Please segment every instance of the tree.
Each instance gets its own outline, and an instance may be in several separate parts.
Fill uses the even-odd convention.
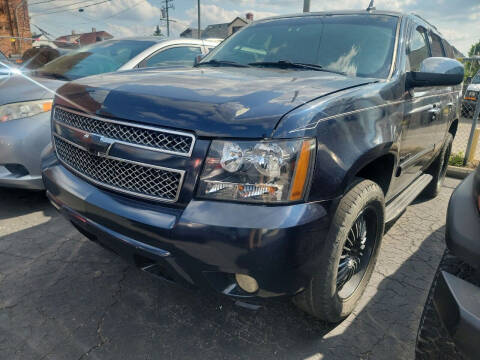
[[[478,60],[471,60],[466,62],[465,67],[465,77],[473,77],[480,69],[480,61]],[[476,56],[480,56],[480,41],[478,41],[478,42],[472,45],[470,50],[468,54],[469,57]]]
[[[156,29],[153,34],[155,36],[163,36],[163,35],[159,26],[158,24],[156,27]]]

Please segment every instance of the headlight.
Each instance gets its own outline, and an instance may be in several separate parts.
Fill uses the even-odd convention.
[[[200,180],[199,188],[197,193],[198,197],[223,200],[274,203],[303,200],[307,188],[315,157],[316,144],[314,139],[297,139],[295,140],[278,140],[254,142],[250,141],[213,141],[210,148]]]
[[[40,100],[36,101],[22,102],[7,104],[0,107],[0,122],[5,122],[17,119],[30,117],[41,113],[50,111],[52,107],[52,100]]]

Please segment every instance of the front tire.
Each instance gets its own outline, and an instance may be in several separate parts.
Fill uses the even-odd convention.
[[[354,309],[364,291],[374,269],[384,230],[384,195],[382,189],[375,183],[369,180],[358,179],[354,186],[346,193],[340,201],[333,218],[331,226],[323,250],[316,260],[316,273],[311,279],[308,287],[301,293],[295,296],[294,301],[297,306],[313,316],[332,323],[339,322],[348,316]]]

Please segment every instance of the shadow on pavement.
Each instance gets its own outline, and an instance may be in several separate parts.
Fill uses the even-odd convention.
[[[322,354],[326,359],[391,358],[411,359],[413,355],[412,345],[423,305],[435,268],[443,250],[443,228],[438,229],[425,239],[419,249],[390,274],[382,267],[376,269],[370,286],[356,315],[337,325],[327,324],[316,320],[298,310],[287,300],[276,300],[255,312],[237,307],[231,300],[207,293],[187,290],[162,282],[129,266],[112,254],[81,236],[69,223],[59,216],[54,216],[46,223],[0,237],[0,350],[7,359],[80,359],[89,358],[112,359],[320,359]],[[395,250],[386,248],[394,245],[390,239],[383,243],[383,251],[395,256]]]
[[[5,188],[0,188],[0,220],[5,219],[13,218],[49,208],[48,199],[47,199],[44,191],[33,191]]]

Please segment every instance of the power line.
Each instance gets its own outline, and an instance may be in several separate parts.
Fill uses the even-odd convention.
[[[40,1],[32,3],[29,3],[29,6],[37,5],[41,4],[54,2],[57,1],[72,1],[70,0],[43,0],[45,1]]]
[[[94,1],[92,0],[83,0],[85,1],[80,1],[69,4],[59,6],[51,7],[53,8],[42,9],[42,12],[38,13],[36,15],[46,13],[52,10],[55,10],[63,8],[68,8],[68,7],[84,3],[90,1]],[[85,7],[87,6],[82,6],[82,8]]]
[[[145,0],[140,0],[132,5],[114,14],[108,16],[102,19],[99,19],[99,21],[101,21],[112,18],[113,17],[117,16],[131,9],[136,7],[142,3],[147,1]]]
[[[115,17],[122,14],[135,7],[143,3],[148,2],[147,0],[140,0],[130,6],[119,11],[113,14],[103,18],[92,18],[83,13],[82,16],[83,16],[89,19],[91,21],[86,21],[70,23],[70,25],[77,26],[88,24],[91,24],[99,22],[103,22],[107,25],[113,25],[108,22],[105,22],[105,20]],[[67,27],[57,23],[56,25],[62,27],[63,29],[68,30],[68,28]]]
[[[138,1],[132,5],[113,14],[103,18],[99,18],[95,19],[95,18],[88,17],[84,14],[81,14],[91,20],[90,21],[86,21],[73,24],[77,26],[80,25],[88,24],[92,23],[103,22],[108,19],[115,17],[122,14],[131,9],[134,8],[142,3],[146,2],[148,0],[142,0]],[[111,25],[110,23],[106,22],[104,24]]]
[[[105,3],[113,1],[111,0],[104,0],[102,1],[84,6],[77,7],[77,8],[61,10],[57,11],[47,12],[35,14],[33,16],[37,17],[40,16],[52,14],[57,13],[72,11],[80,9],[82,9],[93,6],[96,6]]]

